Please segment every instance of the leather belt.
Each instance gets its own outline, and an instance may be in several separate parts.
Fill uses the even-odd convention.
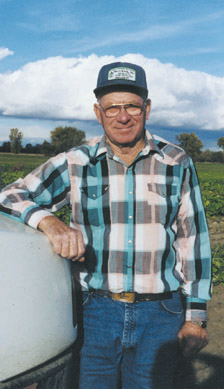
[[[142,301],[156,301],[160,300],[171,299],[174,292],[168,291],[169,292],[159,293],[148,293],[142,294],[135,292],[128,292],[114,293],[110,291],[90,289],[89,292],[95,294],[101,295],[102,297],[111,298],[113,299],[111,300],[129,303],[134,303]]]

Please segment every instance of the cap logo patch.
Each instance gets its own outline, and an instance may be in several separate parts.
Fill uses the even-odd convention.
[[[123,67],[112,68],[108,73],[108,80],[122,79],[132,81],[136,81],[136,72],[134,69]]]

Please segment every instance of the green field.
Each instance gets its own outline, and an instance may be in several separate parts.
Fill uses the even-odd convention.
[[[209,179],[213,180],[215,179],[220,180],[224,180],[224,164],[220,163],[212,163],[196,162],[195,164],[196,168],[200,181],[203,180],[209,180]]]
[[[206,214],[208,218],[214,216],[218,217],[220,216],[224,216],[224,164],[214,163],[196,163],[196,167],[200,183],[200,186],[203,198]]]
[[[49,158],[42,155],[31,154],[17,154],[19,155],[8,153],[0,153],[0,167],[3,172],[5,171],[9,172],[21,170],[26,170],[24,171],[28,172],[32,170],[47,160]]]
[[[19,155],[8,153],[0,153],[0,158],[1,180],[1,186],[2,188],[20,177],[22,178],[31,171],[46,161],[48,158],[44,156],[40,155],[35,155],[17,154]]]

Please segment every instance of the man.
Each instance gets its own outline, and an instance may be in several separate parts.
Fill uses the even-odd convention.
[[[98,100],[93,109],[105,133],[103,137],[92,140],[87,144],[54,157],[23,180],[5,189],[1,196],[2,210],[45,233],[51,242],[55,252],[62,256],[76,261],[75,272],[83,291],[83,313],[84,339],[81,353],[80,388],[116,388],[121,375],[122,388],[172,388],[174,372],[178,355],[177,338],[185,356],[196,353],[208,343],[206,328],[206,301],[210,296],[211,261],[208,231],[196,174],[191,160],[182,149],[148,133],[145,129],[145,122],[149,117],[151,105],[148,95],[145,73],[141,67],[128,63],[112,63],[102,67],[99,73],[95,94]],[[47,210],[55,211],[70,201],[72,209],[71,228],[65,225]],[[183,315],[181,294],[186,296],[185,319]]]

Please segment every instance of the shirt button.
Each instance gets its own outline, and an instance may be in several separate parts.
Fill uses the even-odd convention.
[[[96,198],[96,194],[93,194],[92,197],[95,198]]]
[[[129,217],[129,219],[132,219],[133,218],[130,214]]]
[[[131,244],[132,242],[132,240],[129,240],[128,243]]]
[[[129,190],[129,194],[132,194],[134,192],[130,191]]]

